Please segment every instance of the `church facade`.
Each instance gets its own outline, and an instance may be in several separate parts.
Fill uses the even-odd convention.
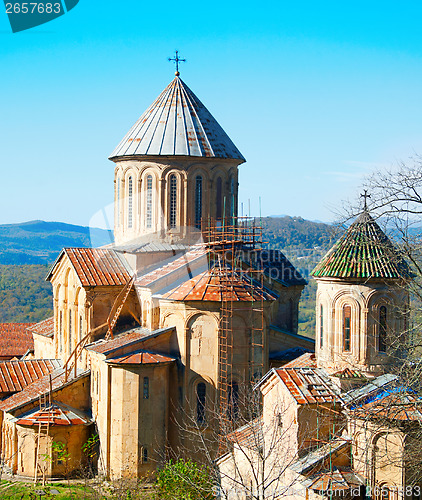
[[[91,434],[98,435],[98,471],[108,477],[140,477],[174,455],[194,453],[179,424],[189,415],[206,427],[210,409],[223,402],[234,410],[240,389],[260,379],[277,360],[277,353],[293,348],[314,350],[314,341],[298,334],[298,303],[305,281],[281,252],[262,248],[250,222],[238,219],[238,166],[246,160],[200,100],[176,74],[175,78],[134,125],[109,157],[115,164],[115,244],[100,248],[64,248],[46,276],[53,289],[54,316],[30,328],[34,339],[34,359],[4,362],[3,370],[13,382],[4,388],[0,411],[2,435],[1,459],[10,472],[24,476],[54,476],[73,473],[86,459],[81,451]],[[53,443],[62,443],[72,458],[65,464],[54,455]],[[45,455],[52,457],[48,462],[40,459]]]

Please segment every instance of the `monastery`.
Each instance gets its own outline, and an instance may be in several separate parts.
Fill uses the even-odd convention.
[[[33,352],[18,360],[0,361],[0,391],[1,461],[8,472],[25,477],[53,477],[73,474],[87,461],[83,447],[94,434],[98,436],[95,466],[98,473],[110,478],[141,477],[173,456],[202,457],[183,428],[191,419],[207,433],[213,408],[235,425],[241,414],[241,393],[252,384],[262,395],[262,416],[231,434],[232,447],[213,450],[221,472],[221,484],[233,498],[255,498],[256,488],[250,466],[237,464],[237,453],[250,448],[251,463],[259,463],[259,458],[243,439],[257,430],[262,437],[260,450],[264,449],[269,429],[280,429],[276,455],[278,464],[266,477],[281,490],[278,498],[285,497],[289,486],[295,485],[291,498],[317,498],[341,483],[340,489],[382,484],[395,491],[408,483],[403,464],[388,467],[385,456],[377,455],[382,439],[384,450],[391,445],[403,458],[406,429],[392,416],[382,432],[367,424],[365,405],[382,405],[383,397],[391,397],[397,377],[388,373],[398,356],[391,354],[390,340],[406,330],[407,316],[396,311],[408,302],[409,270],[366,209],[313,272],[317,283],[317,341],[298,335],[298,303],[306,282],[281,251],[265,248],[259,228],[252,219],[238,216],[238,169],[245,159],[222,128],[177,73],[174,79],[132,127],[109,157],[114,163],[115,244],[99,248],[64,248],[46,276],[53,288],[54,316],[26,329],[33,337]],[[233,468],[251,477],[246,486],[231,482]],[[421,422],[411,396],[405,402],[413,408],[407,423]],[[55,453],[54,443],[61,443],[71,457],[65,461]],[[340,416],[333,429],[332,414]]]

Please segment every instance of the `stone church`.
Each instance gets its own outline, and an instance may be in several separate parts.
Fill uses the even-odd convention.
[[[46,277],[53,287],[54,316],[28,328],[34,339],[34,355],[15,361],[5,361],[0,365],[2,399],[0,403],[1,459],[6,468],[19,476],[59,476],[76,470],[84,460],[82,448],[92,434],[98,434],[98,471],[110,478],[139,477],[182,449],[190,449],[178,423],[191,414],[203,425],[207,422],[209,408],[224,400],[233,413],[241,387],[257,381],[273,366],[278,366],[280,353],[314,351],[314,340],[298,335],[298,302],[306,282],[281,251],[264,249],[252,221],[238,218],[238,169],[245,159],[213,116],[176,73],[175,78],[135,123],[110,156],[115,166],[114,184],[115,210],[115,244],[100,248],[63,248]],[[328,324],[337,285],[321,274],[327,292],[318,297],[321,314],[327,315],[324,344],[317,342],[317,349],[337,367],[340,359],[326,348],[335,336]],[[350,360],[366,362],[369,346],[358,347],[352,333]],[[351,321],[356,323],[367,307],[356,300],[351,303]],[[71,457],[65,462],[52,450],[52,443],[61,443]],[[382,357],[372,359],[375,372],[383,363]],[[42,456],[53,457],[44,462]]]

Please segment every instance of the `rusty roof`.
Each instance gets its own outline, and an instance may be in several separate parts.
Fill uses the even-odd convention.
[[[64,248],[52,267],[46,279],[50,279],[58,263],[64,255],[67,255],[75,270],[79,279],[84,287],[95,286],[121,286],[126,284],[131,278],[131,274],[124,262],[114,250],[105,248]]]
[[[298,404],[334,403],[335,401],[341,402],[339,392],[339,388],[333,384],[325,370],[317,368],[305,367],[289,368],[284,367],[275,369],[277,375],[287,388]]]
[[[101,339],[91,344],[86,346],[86,349],[102,354],[107,355],[123,347],[129,346],[133,343],[134,347],[138,342],[160,335],[173,329],[173,327],[160,329],[153,331],[141,327],[137,327],[121,333],[109,340]]]
[[[33,333],[49,337],[53,337],[54,335],[54,317],[50,317],[38,323],[37,323],[27,329],[32,335]]]
[[[88,425],[92,424],[92,420],[90,417],[80,410],[75,409],[60,402],[53,401],[51,405],[41,408],[35,408],[16,418],[15,423],[19,425],[37,426],[40,424],[48,424],[52,426]]]
[[[220,269],[215,265],[210,269],[203,272],[179,285],[163,295],[163,298],[179,301],[216,301],[218,302],[231,300],[236,301],[245,301],[250,302],[258,300],[277,300],[277,295],[254,281],[248,276],[241,272],[233,271],[227,267]]]
[[[135,284],[136,286],[145,287],[150,286],[158,281],[166,278],[170,275],[174,273],[178,274],[182,271],[186,272],[186,275],[191,274],[191,267],[198,263],[200,264],[209,262],[204,259],[209,253],[205,246],[201,245],[193,248],[188,252],[176,258],[169,259],[151,269],[146,271],[146,273],[137,277]]]
[[[422,400],[416,397],[407,391],[405,392],[397,392],[390,394],[358,407],[353,410],[354,417],[368,419],[380,419],[400,421],[415,421],[422,422]]]
[[[308,489],[311,489],[320,493],[324,492],[328,495],[332,496],[331,492],[344,491],[342,492],[353,490],[354,487],[366,485],[366,479],[361,475],[349,469],[344,468],[340,469],[335,466],[333,470],[324,470],[310,476],[302,482]],[[337,496],[335,492],[333,496]]]
[[[230,433],[226,437],[229,442],[252,449],[256,450],[262,448],[264,442],[263,429],[263,422],[262,417],[259,417]]]
[[[33,323],[0,323],[0,356],[5,357],[21,357],[29,350],[33,350],[34,348],[33,336],[27,329],[35,324]]]
[[[19,392],[25,387],[31,384],[45,375],[52,372],[61,366],[61,361],[54,359],[32,359],[30,360],[8,361],[0,362],[0,392],[7,393]]]
[[[66,383],[65,380],[65,371],[63,368],[59,368],[35,381],[31,384],[25,387],[19,392],[0,402],[0,410],[5,412],[14,411],[34,401],[38,400],[39,396],[49,393],[50,387],[50,374],[52,381],[52,388],[53,392],[73,383],[83,377],[89,376],[90,371],[83,371],[78,370],[78,375],[75,377],[71,374]]]
[[[108,359],[106,363],[115,364],[126,364],[130,365],[137,364],[135,365],[144,364],[152,364],[169,363],[174,361],[177,359],[174,357],[160,354],[143,350],[139,350],[130,353],[121,355]]]
[[[387,279],[395,279],[408,278],[412,275],[408,266],[391,242],[372,217],[365,210],[357,219],[335,245],[323,258],[311,273],[316,278],[330,277],[339,278],[355,278],[366,279],[370,278]]]
[[[132,127],[110,156],[112,160],[124,157],[143,156],[147,155],[182,156],[234,159],[244,163],[245,159],[219,124],[203,104],[181,79],[177,75]]]
[[[300,356],[295,359],[294,359],[283,365],[283,368],[292,368],[307,367],[316,368],[317,366],[316,358],[315,353],[305,353]]]
[[[367,379],[367,378],[363,373],[358,370],[352,369],[348,367],[345,368],[334,373],[331,375],[342,379]]]

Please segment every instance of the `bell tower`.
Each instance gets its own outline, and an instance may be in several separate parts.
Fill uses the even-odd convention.
[[[238,167],[245,159],[209,111],[181,79],[178,70],[174,79],[132,127],[110,156],[115,165],[115,239],[117,246],[150,235],[162,241],[173,242],[183,238],[191,231],[198,231],[210,220],[217,220],[237,215],[238,195]]]
[[[394,246],[365,208],[363,212],[311,273],[318,283],[316,303],[316,353],[318,365],[332,374],[347,369],[356,370],[367,376],[378,376],[400,357],[403,337],[406,333],[409,297],[406,283],[410,277],[410,270]]]

